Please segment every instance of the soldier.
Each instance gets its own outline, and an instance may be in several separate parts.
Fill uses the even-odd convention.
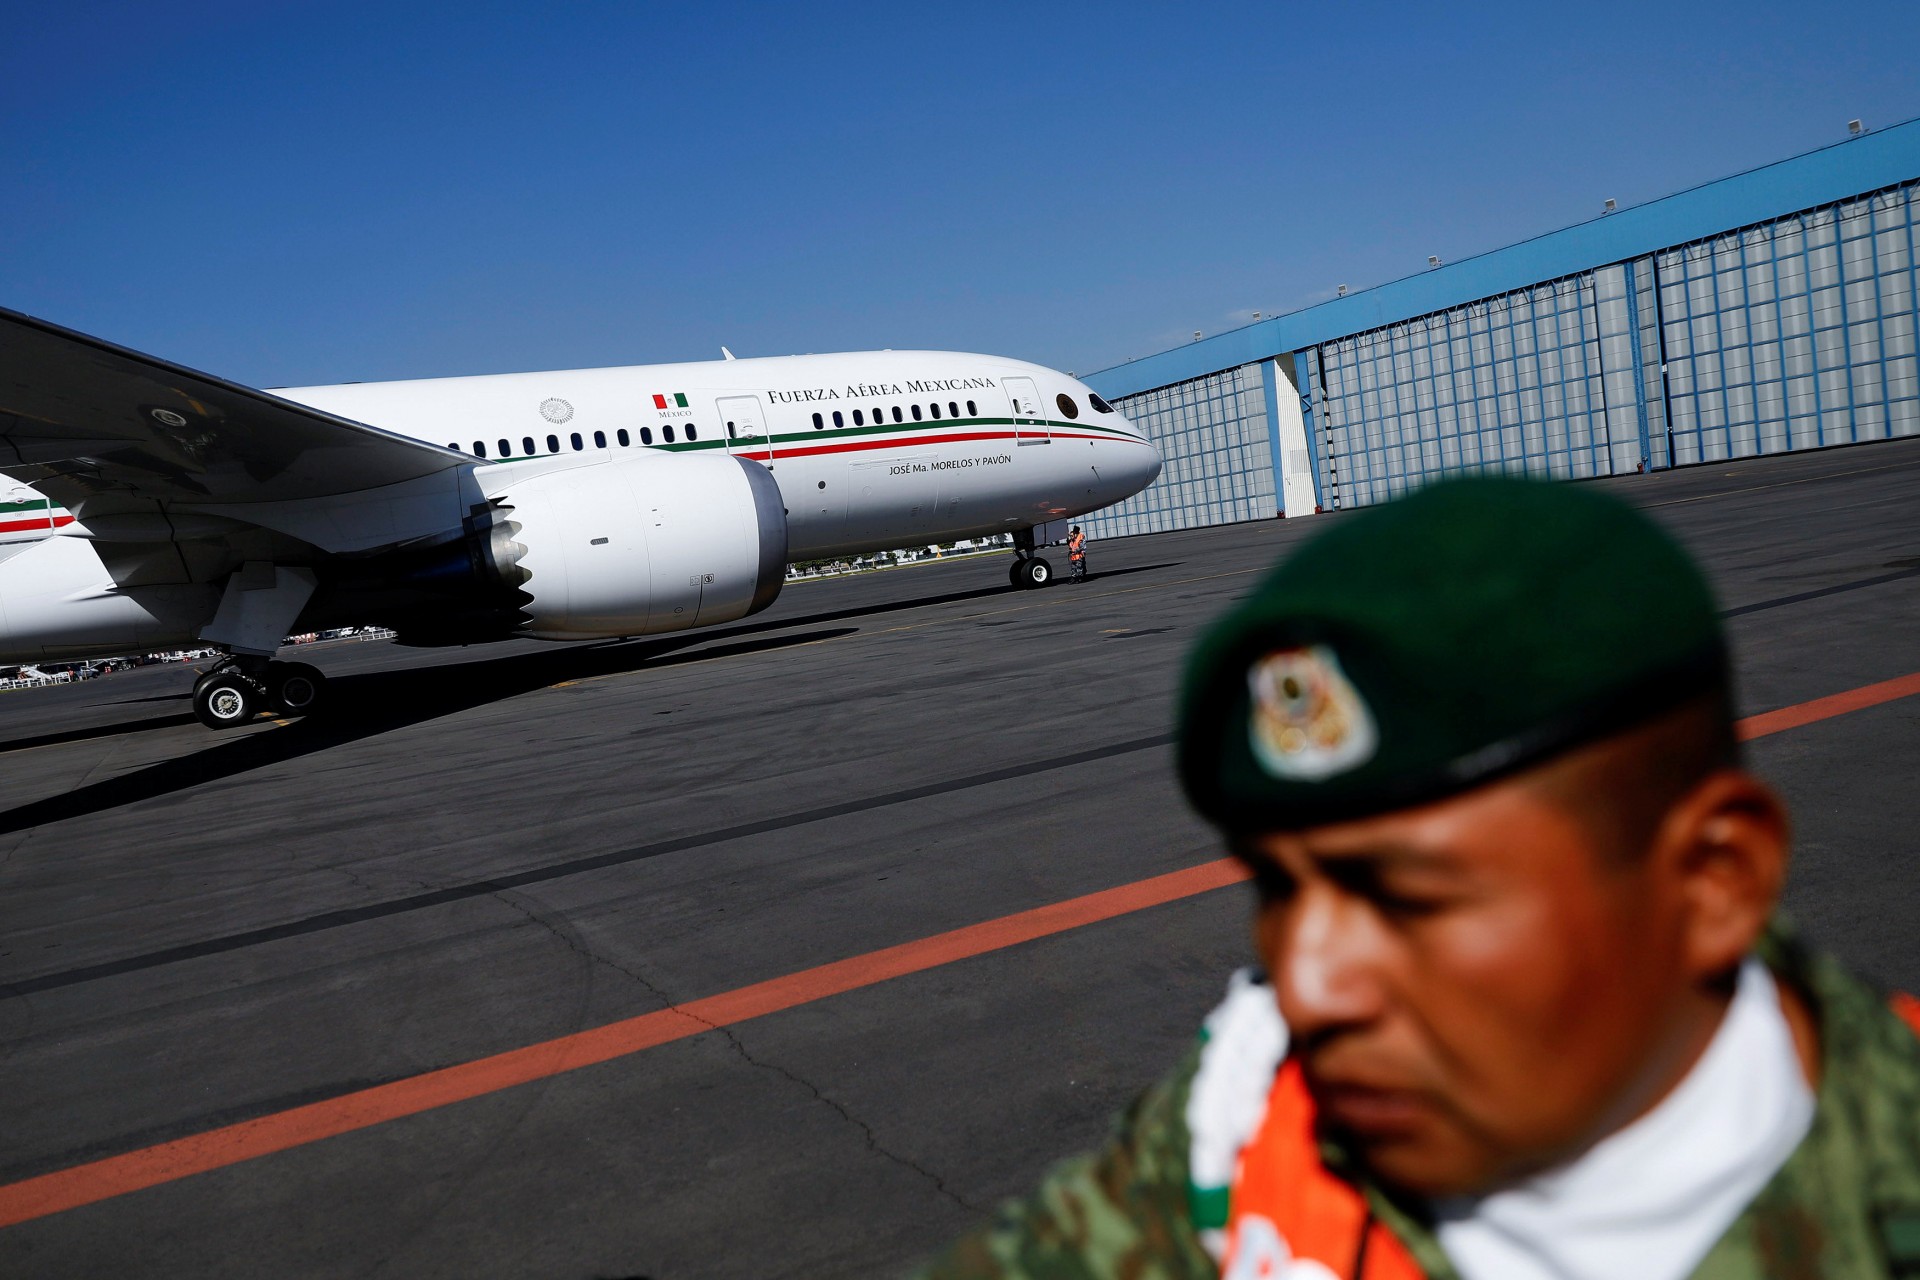
[[[1786,866],[1787,818],[1774,792],[1740,766],[1733,729],[1726,644],[1707,585],[1677,546],[1632,508],[1589,489],[1482,477],[1441,483],[1407,499],[1346,517],[1282,564],[1200,642],[1190,661],[1178,727],[1180,771],[1188,796],[1250,869],[1259,894],[1254,940],[1265,971],[1240,973],[1182,1065],[1129,1109],[1103,1152],[1068,1163],[930,1267],[930,1277],[1284,1277],[1297,1280],[1920,1276],[1920,1004],[1881,995],[1802,943],[1774,914]]]

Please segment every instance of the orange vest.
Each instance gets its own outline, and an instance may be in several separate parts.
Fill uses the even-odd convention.
[[[1073,534],[1068,541],[1068,550],[1070,559],[1081,559],[1084,555],[1085,534]]]
[[[1230,1194],[1226,1249],[1221,1270],[1225,1280],[1317,1275],[1299,1264],[1303,1260],[1315,1261],[1340,1280],[1422,1280],[1424,1273],[1397,1238],[1373,1217],[1361,1189],[1325,1168],[1314,1131],[1314,1107],[1297,1064],[1289,1060],[1276,1075],[1264,1119],[1252,1142],[1243,1150]]]

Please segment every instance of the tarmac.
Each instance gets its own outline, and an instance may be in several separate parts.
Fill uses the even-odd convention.
[[[519,643],[432,652],[367,642],[301,650],[334,679],[331,715],[211,735],[191,720],[188,667],[144,668],[84,684],[0,695],[0,1207],[50,1185],[59,1193],[0,1232],[0,1275],[753,1277],[897,1275],[1104,1132],[1111,1116],[1177,1058],[1249,949],[1250,889],[1228,884],[1085,922],[1018,914],[1217,861],[1222,851],[1177,795],[1167,737],[1180,658],[1199,629],[1332,514],[1092,544],[1090,583],[1012,592],[1003,559],[970,559],[789,586],[772,610],[742,623],[668,638],[572,647]],[[1920,673],[1920,439],[1595,482],[1653,511],[1703,559],[1730,618],[1743,716],[1772,711]],[[1918,991],[1920,695],[1891,698],[1755,739],[1750,759],[1788,798],[1798,830],[1787,908],[1806,933],[1876,980]],[[784,996],[762,1005],[726,995],[773,980]],[[400,1097],[395,1119],[353,1110]],[[968,946],[918,943],[960,929]]]

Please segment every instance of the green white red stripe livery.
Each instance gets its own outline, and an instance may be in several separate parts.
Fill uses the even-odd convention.
[[[1016,584],[1041,585],[1051,572],[1034,547],[1065,535],[1064,521],[1135,495],[1159,474],[1160,455],[1125,418],[1072,376],[1016,359],[955,352],[886,351],[284,389],[269,395],[0,309],[0,418],[32,425],[8,438],[15,461],[0,466],[20,487],[0,510],[0,540],[32,540],[0,559],[0,662],[105,656],[199,643],[229,650],[236,672],[196,691],[195,710],[211,726],[243,722],[263,706],[298,715],[312,705],[320,673],[269,661],[285,635],[346,625],[386,624],[412,644],[461,644],[516,635],[558,640],[637,636],[728,622],[763,608],[778,595],[788,562],[1003,533],[1014,535]]]

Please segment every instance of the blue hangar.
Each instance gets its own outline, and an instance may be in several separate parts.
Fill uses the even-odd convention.
[[[1145,429],[1167,460],[1160,481],[1125,503],[1084,520],[1094,537],[1108,537],[1361,506],[1385,500],[1448,470],[1497,468],[1565,478],[1620,474],[1920,434],[1920,370],[1916,370],[1916,256],[1920,251],[1920,121],[1912,121],[1484,254],[1101,371],[1084,380]]]

